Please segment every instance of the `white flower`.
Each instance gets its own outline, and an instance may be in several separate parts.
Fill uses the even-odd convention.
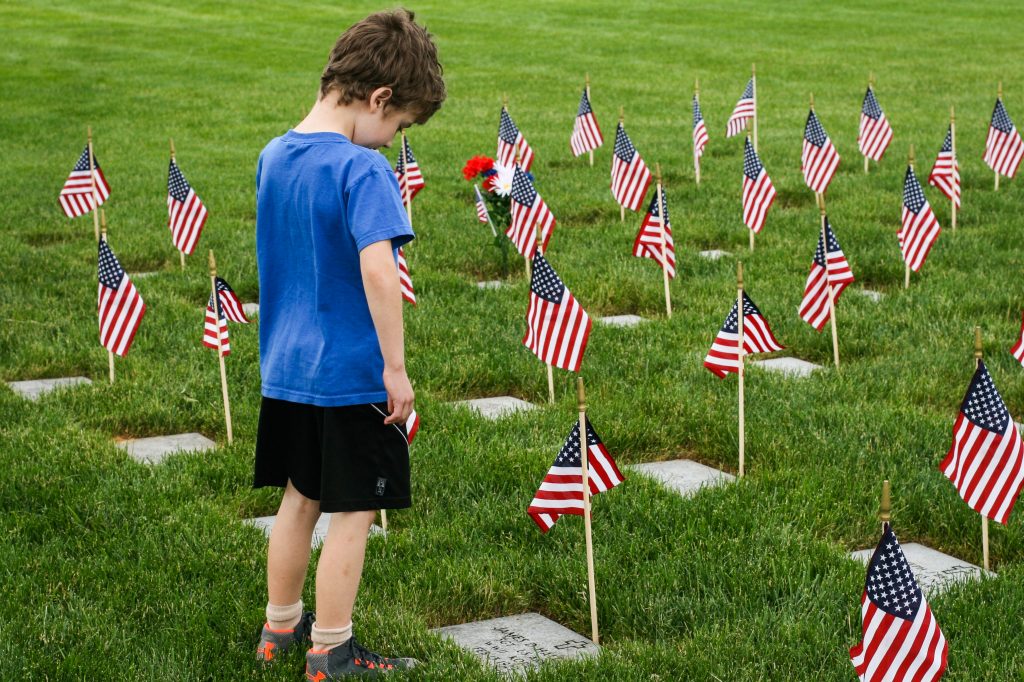
[[[492,166],[496,173],[492,180],[493,186],[493,192],[499,196],[505,197],[509,195],[511,191],[514,175],[514,167],[508,166],[504,166],[496,163]]]

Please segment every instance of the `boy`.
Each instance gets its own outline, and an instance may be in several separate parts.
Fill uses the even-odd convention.
[[[270,662],[294,644],[310,641],[306,677],[319,682],[353,674],[374,674],[413,666],[415,659],[385,658],[362,647],[352,635],[352,613],[363,566],[368,532],[377,510],[410,507],[408,446],[404,426],[415,397],[405,369],[401,295],[396,259],[397,248],[413,238],[392,169],[376,148],[389,147],[398,130],[429,119],[447,96],[434,42],[407,10],[371,15],[339,36],[323,72],[318,99],[312,111],[298,126],[270,142],[260,155],[257,171],[257,256],[260,286],[260,362],[263,392],[256,447],[254,487],[277,486],[285,489],[268,548],[268,605],[256,657]],[[316,572],[316,614],[303,611],[300,597],[309,560],[312,530],[322,511],[332,515]]]

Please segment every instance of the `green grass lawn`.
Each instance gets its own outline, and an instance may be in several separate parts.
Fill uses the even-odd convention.
[[[592,316],[635,313],[655,320],[631,331],[595,326],[584,363],[591,420],[620,465],[683,457],[736,469],[736,379],[718,381],[700,362],[735,297],[735,259],[703,261],[696,252],[713,247],[743,255],[748,290],[791,355],[829,366],[832,342],[796,316],[819,227],[817,210],[798,168],[809,94],[843,161],[829,191],[830,219],[858,280],[838,303],[842,371],[827,368],[804,382],[752,371],[746,380],[747,473],[744,481],[685,500],[636,475],[595,501],[594,530],[603,654],[593,661],[547,666],[529,679],[714,680],[851,680],[847,649],[860,640],[859,603],[865,573],[845,553],[876,544],[879,483],[892,479],[896,534],[979,564],[981,523],[937,469],[973,369],[972,328],[983,328],[987,362],[1012,414],[1024,417],[1024,372],[1009,354],[1024,305],[1020,177],[998,190],[980,158],[998,81],[1003,80],[1008,113],[1024,123],[1024,55],[1018,39],[1019,4],[899,3],[578,3],[429,2],[413,7],[438,39],[450,95],[430,124],[408,134],[428,185],[414,205],[418,238],[406,251],[420,305],[406,310],[408,360],[424,425],[413,449],[415,506],[390,515],[393,533],[371,541],[356,617],[359,637],[372,647],[425,660],[409,680],[499,679],[430,628],[535,610],[581,633],[590,632],[582,521],[566,517],[544,537],[524,511],[576,416],[572,375],[556,370],[557,404],[493,424],[451,407],[452,400],[506,394],[544,403],[545,368],[521,345],[528,288],[516,259],[510,288],[480,292],[474,282],[497,277],[501,265],[488,228],[477,224],[461,165],[473,154],[493,154],[502,95],[534,150],[537,187],[558,219],[548,259]],[[207,248],[215,249],[221,273],[245,301],[258,299],[254,241],[254,168],[262,145],[295,124],[312,103],[325,57],[340,31],[380,5],[370,3],[38,2],[0,4],[3,106],[0,118],[0,379],[83,375],[95,385],[30,403],[0,389],[0,679],[299,679],[301,656],[266,672],[252,658],[265,603],[265,540],[240,520],[275,512],[279,493],[249,489],[259,393],[257,325],[233,326],[229,373],[236,442],[227,447],[215,354],[201,347]],[[1024,534],[1019,515],[991,530],[992,561],[999,578],[952,589],[930,602],[950,645],[948,680],[1024,680]],[[107,356],[96,340],[96,254],[91,216],[67,220],[56,195],[83,147],[87,124],[109,184],[109,242],[129,272],[159,271],[136,282],[150,309],[114,386],[106,384]],[[616,112],[622,105],[633,144],[665,172],[680,272],[672,287],[675,316],[664,320],[662,279],[655,264],[629,255],[641,216],[621,221],[607,187]],[[907,292],[896,235],[907,151],[914,144],[922,182],[945,135],[950,104],[956,105],[964,203],[956,233],[948,230],[949,204],[935,189],[925,189],[945,230]],[[757,62],[760,154],[780,194],[752,254],[740,216],[741,138],[723,139],[727,118],[746,81]],[[166,228],[168,137],[174,137],[180,166],[211,211],[199,248],[182,274]],[[214,454],[181,456],[155,467],[139,465],[114,446],[114,439],[198,430],[222,445]],[[868,72],[896,136],[884,159],[866,176],[854,140]],[[593,168],[569,154],[569,133],[586,72],[606,141]],[[697,76],[710,135],[699,190],[693,182],[689,100]],[[863,285],[886,294],[878,304],[854,292]]]

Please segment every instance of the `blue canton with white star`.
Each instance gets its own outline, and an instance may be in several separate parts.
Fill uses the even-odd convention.
[[[1003,104],[1002,100],[997,100],[991,122],[991,126],[1004,133],[1009,134],[1013,131],[1014,125],[1009,117]]]
[[[636,151],[624,129],[621,121],[617,128],[614,149],[615,155],[621,160],[626,163],[630,163],[635,155]]]
[[[218,305],[215,306],[215,299],[213,294],[211,293],[210,297],[208,300],[208,309],[217,310],[218,316],[221,320],[225,319],[225,314],[222,306]],[[216,302],[219,303],[219,300]]]
[[[404,153],[399,153],[395,171],[400,174],[405,172],[407,162],[410,163],[415,163],[415,157],[413,156],[407,137],[404,144]]]
[[[952,153],[952,136],[951,129],[947,129],[947,134],[941,149],[939,153]]]
[[[903,200],[906,207],[911,211],[916,214],[920,212],[926,203],[926,199],[920,184],[915,175],[912,168],[908,166],[905,178],[904,192],[904,196]]]
[[[586,88],[584,88],[581,100],[579,105],[577,117],[583,116],[587,114],[592,113],[592,109],[587,95]]]
[[[186,201],[190,187],[174,160],[170,161],[168,184],[168,192],[176,201],[184,203]]]
[[[738,334],[738,318],[737,305],[735,302],[720,331],[728,333]],[[745,292],[743,293],[744,311],[744,317],[761,314],[759,310]]]
[[[752,181],[756,180],[763,168],[763,165],[753,148],[749,137],[745,141],[744,162],[744,174]]]
[[[657,199],[658,194],[656,191],[649,205],[648,211],[653,218],[656,218],[660,216]],[[662,206],[664,214],[664,223],[670,226],[670,222],[667,203],[667,194],[662,187]]]
[[[812,144],[820,148],[828,141],[828,137],[818,119],[813,109],[809,114],[805,128],[805,139]]]
[[[125,272],[110,249],[105,240],[101,240],[99,244],[98,269],[98,275],[99,283],[110,289],[118,289],[124,276]]]
[[[1006,431],[1010,417],[1007,409],[984,363],[980,362],[961,407],[961,411],[965,417],[977,426],[1001,435]]]
[[[499,131],[499,137],[505,142],[509,144],[515,144],[519,135],[519,130],[513,122],[506,109],[503,108],[501,112]]]
[[[511,198],[521,205],[532,207],[538,195],[538,194],[528,176],[517,166],[514,170],[513,181],[511,191]]]
[[[558,304],[562,302],[565,290],[565,286],[538,249],[533,260],[531,283],[531,293],[549,302]]]
[[[753,79],[750,79],[747,84],[745,89],[742,94],[740,99],[753,99]]]
[[[698,99],[696,94],[693,99],[693,123],[694,127],[697,127],[698,123],[702,121],[703,119]]]
[[[871,87],[868,87],[862,106],[862,113],[876,121],[880,119],[883,114],[882,110],[875,96]]]
[[[580,435],[579,422],[577,421],[574,426],[563,446],[556,457],[554,465],[561,467],[582,467],[582,461],[580,443]],[[596,446],[602,443],[593,428],[588,418],[586,422],[588,446]]]
[[[87,144],[79,159],[76,163],[73,169],[73,172],[85,172],[89,171],[89,148]],[[94,155],[93,160],[93,166],[96,170],[100,167]]]
[[[825,221],[825,233],[828,243],[828,252],[832,253],[840,251],[840,247],[826,216]],[[824,246],[821,234],[819,233],[818,242],[814,257],[814,262],[825,269],[826,266]]]
[[[912,621],[923,602],[923,595],[897,539],[887,522],[882,537],[869,565],[865,587],[868,598],[876,607],[893,616]]]

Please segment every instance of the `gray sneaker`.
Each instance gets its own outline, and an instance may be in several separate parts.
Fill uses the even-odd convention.
[[[265,663],[272,662],[276,656],[283,654],[292,646],[297,643],[311,643],[311,629],[316,615],[311,611],[307,611],[302,614],[299,621],[293,629],[285,630],[271,630],[268,623],[263,626],[255,658]]]
[[[329,650],[310,650],[306,656],[306,679],[310,682],[328,682],[341,679],[351,675],[374,676],[400,670],[407,670],[418,664],[418,660],[411,658],[388,658],[367,650],[352,637],[348,641]]]

